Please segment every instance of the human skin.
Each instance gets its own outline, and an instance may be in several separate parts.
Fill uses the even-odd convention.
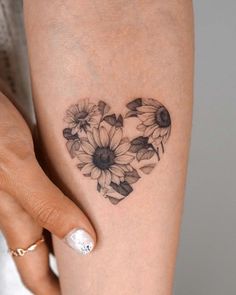
[[[193,21],[191,1],[107,1],[40,1],[24,0],[25,21],[32,79],[33,93],[40,133],[47,157],[57,183],[86,212],[95,227],[98,239],[96,247],[92,253],[85,257],[78,256],[71,250],[66,248],[62,242],[55,238],[54,243],[60,275],[60,281],[63,294],[100,295],[113,294],[121,295],[130,294],[167,295],[172,294],[173,279],[181,218],[191,126],[192,110],[193,53]],[[166,146],[166,151],[152,174],[139,180],[130,196],[115,206],[97,192],[93,182],[82,175],[69,156],[62,133],[65,126],[63,119],[69,106],[84,98],[89,98],[94,102],[101,99],[111,105],[115,113],[123,112],[126,104],[136,97],[156,99],[166,106],[171,115],[171,134]]]

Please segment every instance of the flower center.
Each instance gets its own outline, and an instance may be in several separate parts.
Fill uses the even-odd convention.
[[[110,168],[115,162],[115,155],[113,151],[110,148],[106,147],[97,147],[93,155],[93,162],[95,166],[102,170],[105,170]]]
[[[88,112],[84,111],[82,111],[78,113],[75,115],[75,122],[78,123],[82,120],[83,120],[88,116]]]
[[[160,127],[164,127],[165,128],[170,126],[171,122],[170,115],[166,108],[163,106],[161,106],[156,112],[155,116],[156,122]]]

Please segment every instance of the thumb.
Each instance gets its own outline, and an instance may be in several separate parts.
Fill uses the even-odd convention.
[[[8,191],[18,200],[21,205],[35,220],[39,224],[61,239],[64,239],[67,244],[76,251],[82,254],[86,254],[92,251],[95,245],[96,235],[94,230],[90,222],[83,212],[50,181],[38,163],[35,158],[34,159],[26,160],[22,165],[14,165],[14,170],[7,174],[10,176],[7,182],[8,184]]]

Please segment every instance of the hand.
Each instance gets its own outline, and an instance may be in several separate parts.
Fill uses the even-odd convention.
[[[42,237],[43,228],[45,228],[58,237],[62,239],[70,232],[74,229],[84,229],[92,237],[94,244],[96,239],[94,229],[82,211],[57,188],[47,177],[38,163],[35,156],[33,142],[30,130],[23,118],[10,101],[0,92],[0,227],[7,241],[9,248],[13,249],[20,248],[25,249]],[[44,242],[32,252],[28,253],[22,257],[14,257],[14,259],[24,284],[35,294],[51,295],[60,294],[58,282],[57,278],[50,269],[48,259],[49,251]],[[68,235],[69,244],[77,250],[81,250],[80,245],[71,243]],[[84,234],[83,237],[90,238]]]

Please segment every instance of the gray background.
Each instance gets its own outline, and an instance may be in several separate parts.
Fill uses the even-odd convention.
[[[236,235],[235,231],[236,219],[236,132],[235,124],[236,116],[236,99],[235,95],[236,85],[236,4],[235,0],[194,0],[196,31],[196,66],[195,89],[195,100],[192,141],[185,207],[175,283],[175,295],[236,295]],[[13,266],[7,256],[3,254],[4,248],[4,241],[0,237],[0,295],[25,295],[30,293],[24,291],[12,270]]]

